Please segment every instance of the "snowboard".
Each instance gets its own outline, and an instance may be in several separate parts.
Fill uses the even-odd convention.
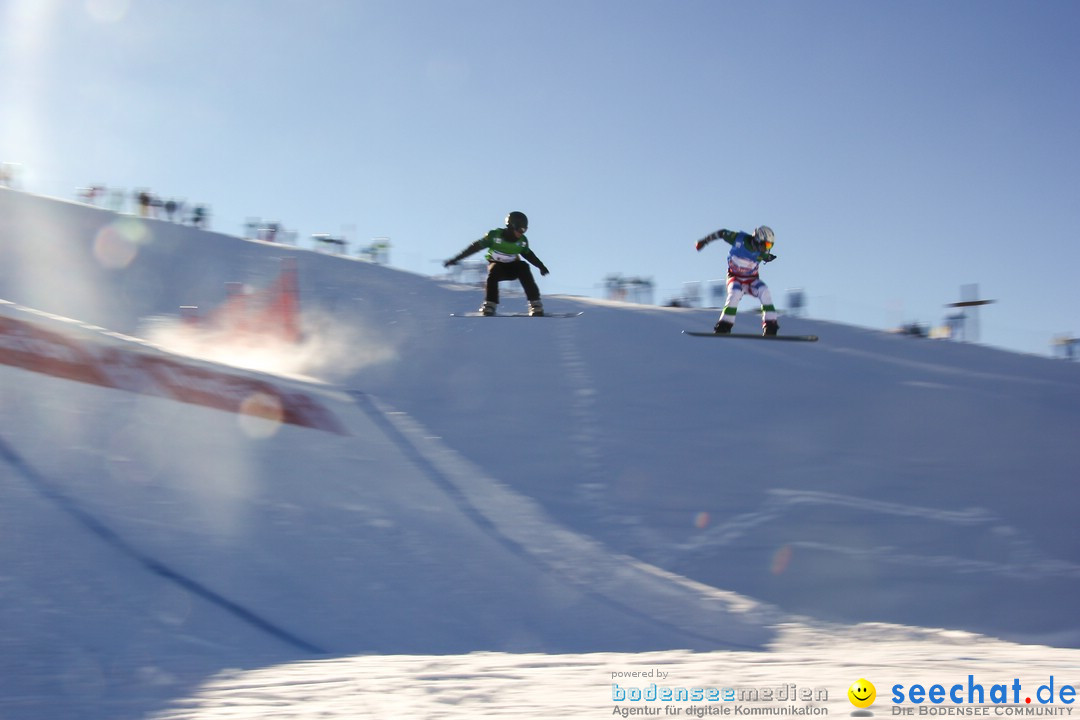
[[[479,312],[452,313],[450,317],[487,317],[492,318],[525,317],[548,318],[566,318],[577,317],[583,314],[583,310],[578,312],[546,312],[540,316],[531,316],[524,312],[518,313],[510,313],[498,314],[491,316],[486,316]]]
[[[814,342],[818,341],[818,336],[814,335],[780,335],[766,336],[758,334],[744,333],[735,333],[719,334],[711,332],[689,331],[684,329],[683,333],[687,335],[699,337],[726,338],[755,339],[771,341],[791,341]]]

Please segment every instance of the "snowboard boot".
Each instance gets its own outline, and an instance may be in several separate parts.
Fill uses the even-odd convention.
[[[544,312],[541,300],[535,300],[533,301],[529,301],[528,306],[529,306],[528,313],[529,317],[536,317],[543,316]]]
[[[489,301],[485,301],[479,309],[479,312],[484,316],[494,316],[496,313],[496,303]]]
[[[763,321],[763,336],[776,336],[778,332],[779,326],[778,322],[774,320],[769,321]]]
[[[733,323],[726,322],[720,319],[714,326],[714,334],[730,334],[733,326]]]

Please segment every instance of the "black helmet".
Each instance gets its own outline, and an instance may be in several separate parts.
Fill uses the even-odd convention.
[[[526,215],[519,211],[511,211],[506,218],[506,226],[509,228],[515,229],[523,233],[527,231],[528,227],[528,220]]]

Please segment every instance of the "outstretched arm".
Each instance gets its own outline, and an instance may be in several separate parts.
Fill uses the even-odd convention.
[[[720,229],[706,236],[695,243],[696,250],[700,251],[707,245],[715,240],[722,239],[729,244],[732,244],[738,234],[736,231],[732,231],[725,229]]]
[[[531,249],[528,249],[522,252],[522,257],[539,269],[541,276],[546,276],[550,272],[540,259],[535,255]]]
[[[484,237],[469,245],[467,248],[452,258],[447,260],[443,263],[444,267],[450,267],[463,259],[477,252],[486,246]]]

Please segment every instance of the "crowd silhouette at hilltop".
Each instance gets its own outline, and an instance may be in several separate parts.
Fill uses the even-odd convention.
[[[160,219],[186,224],[205,229],[209,226],[209,207],[204,204],[191,205],[184,200],[172,198],[165,199],[144,188],[136,189],[129,194],[126,190],[118,188],[108,188],[100,183],[78,189],[78,199],[87,204],[104,207],[115,212],[129,212],[129,200],[133,205],[132,212],[140,217]]]

